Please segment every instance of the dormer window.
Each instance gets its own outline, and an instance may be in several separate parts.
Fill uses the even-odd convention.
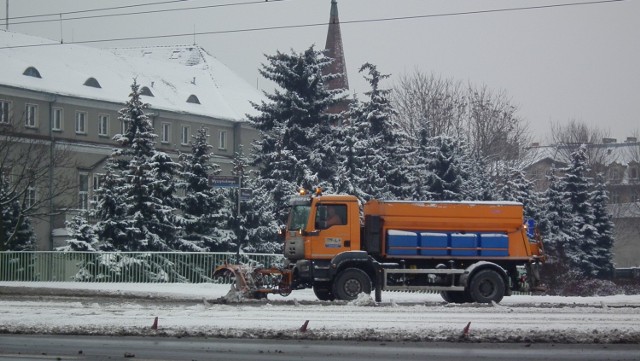
[[[26,68],[24,72],[23,71],[23,75],[38,78],[42,78],[41,75],[38,70],[34,67],[30,66],[31,67]]]
[[[101,88],[101,86],[99,83],[95,78],[91,77],[87,79],[84,84],[86,86],[97,88]]]
[[[141,88],[140,93],[140,94],[145,96],[154,97],[154,95],[148,87],[145,86]]]
[[[187,100],[187,103],[200,104],[201,104],[197,96],[193,94],[189,96]]]

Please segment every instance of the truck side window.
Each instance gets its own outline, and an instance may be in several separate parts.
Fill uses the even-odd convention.
[[[318,207],[316,218],[316,228],[321,229],[326,229],[332,226],[337,225],[347,225],[346,218],[347,212],[346,205],[322,205]]]

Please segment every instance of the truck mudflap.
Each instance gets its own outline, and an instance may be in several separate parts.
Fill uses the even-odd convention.
[[[240,265],[224,264],[216,268],[213,273],[213,278],[217,280],[221,278],[232,282],[232,289],[244,298],[249,299],[263,299],[267,297],[267,294],[276,293],[285,296],[289,295],[292,291],[292,270],[274,267],[270,268],[256,268],[246,265]]]

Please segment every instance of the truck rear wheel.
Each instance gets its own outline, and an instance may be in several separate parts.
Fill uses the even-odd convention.
[[[333,293],[337,299],[350,301],[356,299],[360,293],[370,294],[372,289],[371,280],[365,272],[356,268],[348,268],[341,272],[334,281],[333,286]]]
[[[469,294],[474,301],[480,303],[490,303],[492,302],[499,303],[502,299],[505,293],[505,283],[502,277],[496,272],[490,269],[480,270],[477,274],[475,274],[471,280],[469,288]]]

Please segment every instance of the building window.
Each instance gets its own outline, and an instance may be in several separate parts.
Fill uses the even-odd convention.
[[[99,201],[99,197],[98,192],[102,185],[104,180],[104,174],[94,174],[93,178],[92,195],[92,203],[93,201],[92,207],[96,207],[96,206]]]
[[[78,134],[86,134],[87,129],[86,128],[87,112],[79,111],[77,112],[76,113],[75,132]]]
[[[25,126],[30,128],[34,128],[37,127],[37,105],[33,104],[26,104],[25,111]]]
[[[10,122],[10,111],[11,103],[8,101],[4,100],[0,100],[0,124],[9,124]]]
[[[619,182],[620,180],[620,173],[618,169],[617,168],[613,168],[609,170],[609,180],[613,182]]]
[[[171,128],[169,123],[162,123],[162,133],[161,142],[164,143],[168,143],[171,141],[170,132]]]
[[[88,207],[89,194],[88,189],[88,183],[89,177],[87,173],[79,173],[78,194],[78,209],[87,209]]]
[[[37,196],[36,191],[34,187],[30,186],[29,188],[28,186],[26,193],[25,206],[28,208],[35,206],[37,200]]]
[[[61,108],[53,108],[52,111],[52,130],[56,131],[60,131],[62,130],[63,118],[63,109]]]
[[[190,128],[189,126],[182,126],[181,133],[181,144],[183,145],[187,145],[189,144]]]
[[[631,167],[629,170],[629,178],[632,180],[638,180],[638,168],[636,167]]]
[[[128,121],[124,120],[122,120],[121,123],[121,133],[119,134],[125,135],[127,133],[128,127]]]
[[[609,200],[611,204],[615,204],[620,203],[620,197],[617,191],[611,191],[609,194]]]
[[[111,118],[107,115],[99,115],[98,122],[99,135],[104,136],[108,136],[109,132],[109,118]]]
[[[211,141],[209,136],[210,132],[209,133],[209,128],[202,127],[201,129],[204,133],[205,137],[205,143],[207,144],[211,144]]]
[[[227,132],[225,131],[220,131],[219,134],[219,144],[218,148],[222,150],[226,150],[227,148]]]

